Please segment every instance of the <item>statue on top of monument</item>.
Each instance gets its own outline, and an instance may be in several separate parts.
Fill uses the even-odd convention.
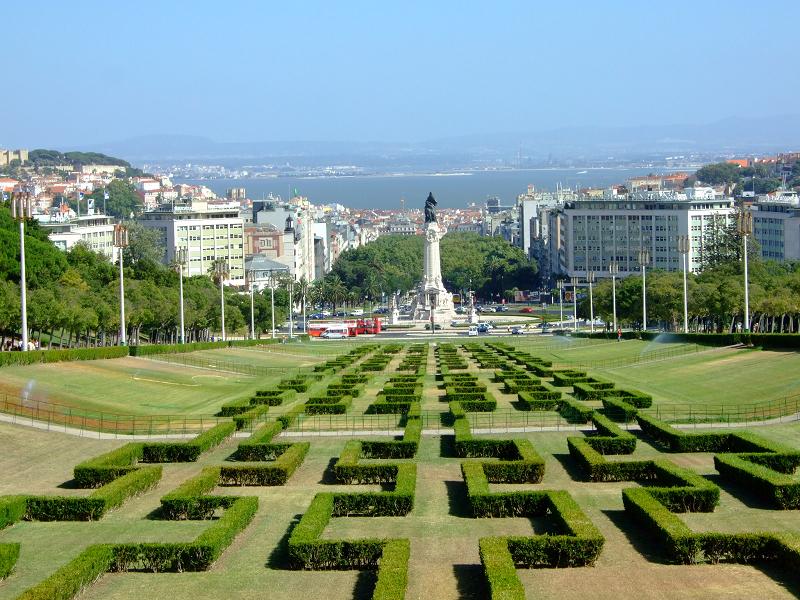
[[[425,223],[437,222],[437,220],[434,207],[438,205],[431,192],[426,200],[425,205],[424,213],[425,217]]]

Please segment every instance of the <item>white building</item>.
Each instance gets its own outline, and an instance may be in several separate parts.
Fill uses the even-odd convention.
[[[800,260],[800,198],[795,191],[779,190],[772,194],[760,196],[752,209],[753,219],[753,236],[760,246],[760,250],[762,258],[780,261],[793,260]]]
[[[285,232],[292,232],[294,236],[284,236],[284,249],[281,253],[290,268],[297,281],[304,279],[309,282],[313,281],[316,275],[315,262],[315,237],[313,211],[313,206],[304,198],[294,198],[291,203],[279,203],[268,201],[253,201],[253,223],[258,224],[269,224]]]
[[[77,217],[66,220],[51,219],[49,215],[37,215],[40,225],[48,232],[48,236],[55,246],[64,251],[68,251],[78,243],[82,243],[92,250],[102,254],[112,261],[117,261],[117,250],[114,244],[114,218],[103,215],[94,215]]]
[[[138,220],[143,226],[160,230],[166,250],[164,261],[166,265],[174,261],[176,248],[187,248],[187,274],[191,276],[200,275],[208,275],[217,259],[224,259],[228,264],[230,275],[226,282],[231,285],[244,285],[245,281],[243,237],[243,220],[239,214],[239,206],[237,202],[210,202],[195,200],[190,205],[162,205],[156,210],[144,213]]]
[[[639,253],[642,248],[649,251],[651,268],[673,271],[682,270],[682,256],[678,250],[678,236],[689,235],[689,269],[696,272],[701,268],[704,242],[714,229],[735,219],[734,200],[716,192],[711,188],[687,188],[683,193],[672,191],[643,191],[624,194],[608,193],[601,199],[581,199],[565,203],[559,228],[559,271],[569,276],[585,277],[589,271],[595,272],[597,277],[610,277],[609,265],[613,260],[618,263],[620,277],[639,272]]]

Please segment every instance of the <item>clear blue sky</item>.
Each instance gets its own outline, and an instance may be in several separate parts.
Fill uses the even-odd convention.
[[[62,146],[112,141],[145,134],[186,134],[206,136],[220,141],[305,140],[344,140],[414,141],[465,134],[540,130],[564,126],[704,123],[730,116],[770,116],[797,112],[800,89],[797,49],[800,3],[795,0],[757,2],[676,1],[468,2],[320,2],[168,1],[109,2],[45,0],[5,3],[1,11],[4,91],[0,96],[0,146]]]

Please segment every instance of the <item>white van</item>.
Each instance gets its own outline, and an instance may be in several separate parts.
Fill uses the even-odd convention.
[[[469,335],[467,336],[478,336],[478,330],[476,326],[470,326],[467,334]]]

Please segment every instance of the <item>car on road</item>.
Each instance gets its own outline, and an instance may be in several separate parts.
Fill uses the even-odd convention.
[[[438,323],[435,323],[434,326],[434,330],[437,331],[441,330],[442,329],[442,325]],[[426,323],[425,328],[426,330],[430,330],[431,329],[431,325],[430,323]]]
[[[478,333],[478,328],[475,326],[470,326],[467,333],[468,336],[477,336],[479,332]]]
[[[323,313],[314,313],[308,316],[309,319],[321,319],[325,318]]]
[[[378,307],[374,309],[373,313],[376,314],[387,314],[389,311],[388,307]]]
[[[514,335],[522,335],[526,332],[525,331],[522,327],[518,326],[515,326],[511,328],[511,334]]]
[[[363,317],[364,315],[364,310],[362,309],[356,309],[352,310],[351,315],[355,317]]]
[[[490,306],[486,306],[488,307],[482,307],[481,312],[489,313],[493,313],[497,312],[495,308]]]
[[[509,307],[504,305],[499,305],[495,308],[496,312],[507,312],[509,311]]]
[[[493,326],[489,323],[479,323],[477,326],[477,331],[480,333],[489,333],[493,328]]]
[[[534,312],[534,309],[531,307],[522,307],[524,308],[520,309],[520,312],[523,313],[529,314]]]
[[[323,318],[329,317],[331,316],[331,312],[327,310],[322,310],[320,314],[324,317]]]
[[[341,332],[335,331],[324,331],[320,336],[321,338],[326,339],[343,339],[347,337],[347,334]]]

